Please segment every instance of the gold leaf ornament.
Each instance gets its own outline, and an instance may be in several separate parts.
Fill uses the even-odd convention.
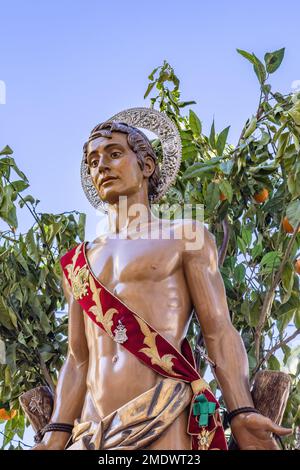
[[[201,450],[208,450],[213,439],[215,433],[214,429],[213,431],[210,431],[203,429],[198,436],[198,449]]]
[[[73,257],[72,258],[72,263],[66,266],[66,271],[67,269],[69,279],[71,283],[73,295],[76,300],[81,299],[88,293],[88,282],[89,272],[86,264],[82,267],[76,266],[76,264],[81,248],[80,244],[76,249]]]
[[[105,330],[110,337],[114,339],[111,329],[113,325],[113,317],[118,311],[114,308],[110,308],[104,313],[101,305],[100,296],[101,288],[97,288],[94,279],[91,274],[89,277],[89,282],[90,288],[92,292],[92,298],[95,304],[88,310],[95,315],[97,321],[102,324]]]
[[[135,317],[139,324],[142,332],[144,336],[143,344],[147,346],[147,348],[142,348],[138,351],[143,353],[151,359],[151,364],[160,366],[159,367],[163,370],[170,374],[177,376],[173,370],[173,359],[177,359],[174,355],[170,354],[165,354],[164,356],[160,357],[156,344],[156,338],[157,334],[156,332],[152,332],[148,326],[143,320],[138,317]]]

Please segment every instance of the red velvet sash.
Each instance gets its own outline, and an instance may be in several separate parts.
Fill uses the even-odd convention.
[[[129,309],[125,304],[102,285],[94,275],[87,260],[85,248],[87,242],[80,244],[65,254],[61,259],[61,263],[64,273],[70,284],[74,297],[88,316],[115,341],[119,343],[147,366],[162,376],[184,381],[191,384],[194,393],[191,405],[187,432],[192,436],[192,449],[210,450],[214,449],[227,450],[227,445],[218,409],[219,404],[206,383],[196,370],[193,355],[188,341],[184,340],[181,353],[134,311]]]

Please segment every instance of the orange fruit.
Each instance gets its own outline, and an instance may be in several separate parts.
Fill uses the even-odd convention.
[[[15,410],[8,411],[4,408],[1,408],[0,411],[0,420],[8,420],[13,419],[16,415],[17,411]]]
[[[296,273],[300,275],[300,259],[299,257],[296,261],[294,267],[295,265],[295,271],[298,272]]]
[[[264,188],[253,195],[254,199],[257,203],[261,203],[265,202],[269,195],[269,193],[268,189]]]
[[[226,200],[227,198],[224,193],[220,192],[219,200],[220,199],[222,201]]]
[[[285,216],[282,223],[284,231],[287,233],[292,233],[294,232],[294,228],[293,227],[290,223],[287,217]],[[299,227],[298,232],[300,232],[300,228]]]

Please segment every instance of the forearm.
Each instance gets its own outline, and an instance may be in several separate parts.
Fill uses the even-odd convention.
[[[74,420],[80,417],[86,393],[86,379],[88,364],[88,360],[81,363],[76,362],[75,358],[71,355],[69,355],[60,373],[56,390],[54,407],[50,422],[66,423],[73,424]],[[68,433],[55,431],[53,432],[46,433],[44,437],[43,442],[48,448],[63,449],[70,436]]]
[[[238,332],[231,325],[227,328],[223,328],[221,334],[218,334],[218,338],[207,341],[207,348],[209,357],[216,363],[215,374],[221,389],[226,406],[229,411],[238,408],[248,406],[253,407],[253,403],[250,391],[248,371],[249,369],[247,355],[241,338]]]

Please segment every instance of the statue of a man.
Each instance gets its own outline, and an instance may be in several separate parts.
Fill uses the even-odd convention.
[[[45,432],[42,442],[34,449],[65,449],[68,441],[68,449],[162,449],[225,448],[217,401],[213,399],[204,380],[199,376],[185,342],[185,338],[194,307],[200,324],[208,356],[215,365],[214,372],[219,384],[228,410],[234,412],[230,427],[240,449],[278,449],[273,433],[281,436],[291,433],[255,411],[249,388],[247,356],[240,336],[231,323],[222,279],[218,267],[217,252],[214,237],[199,221],[177,219],[168,223],[169,237],[165,237],[166,221],[152,215],[149,203],[160,186],[161,176],[156,156],[148,138],[136,127],[116,121],[108,121],[94,128],[84,148],[84,166],[98,196],[108,209],[110,230],[92,242],[80,244],[65,261],[63,285],[69,305],[69,346],[67,358],[59,376],[51,423],[75,424],[71,439],[67,429]],[[201,233],[203,243],[196,249],[188,249],[184,228],[191,229],[195,237]],[[127,212],[121,214],[120,196],[126,198]],[[145,208],[138,215],[131,210],[137,203]],[[190,426],[191,414],[195,421]],[[188,405],[193,401],[192,411]],[[199,429],[195,431],[195,422]]]

